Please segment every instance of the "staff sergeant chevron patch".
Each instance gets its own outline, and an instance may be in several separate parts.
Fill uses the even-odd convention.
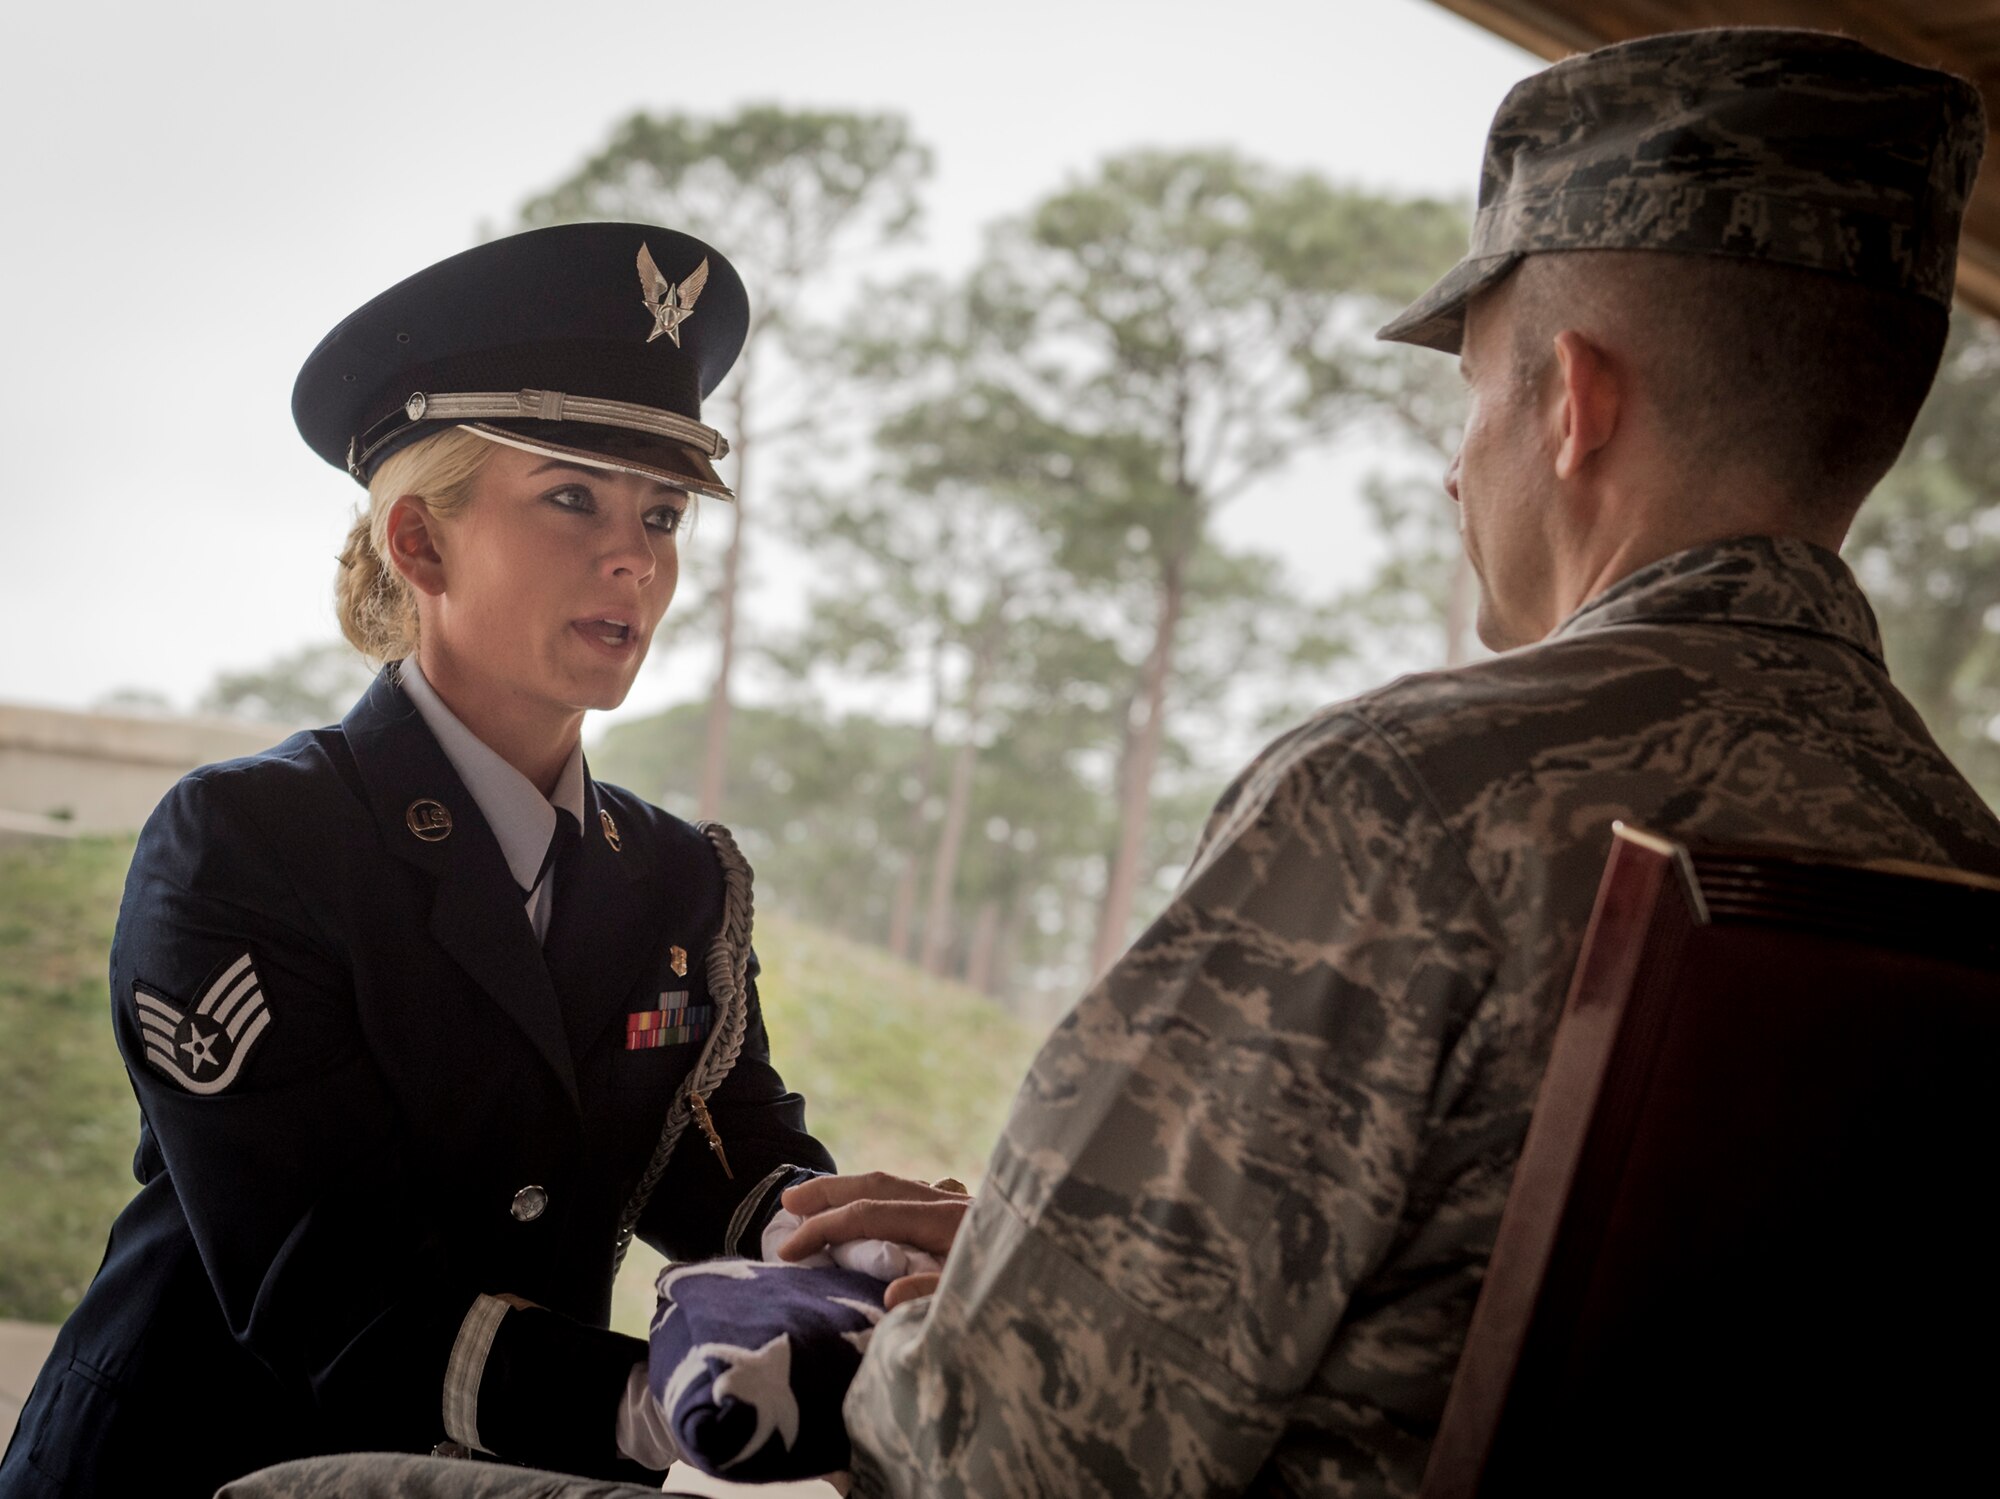
[[[246,953],[223,969],[190,1012],[135,983],[133,992],[148,1062],[192,1093],[220,1094],[235,1081],[253,1046],[269,1026],[270,1016],[250,954]]]

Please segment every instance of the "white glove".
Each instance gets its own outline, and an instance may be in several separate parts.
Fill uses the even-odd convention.
[[[930,1253],[911,1246],[879,1239],[863,1239],[840,1243],[800,1260],[787,1262],[802,1265],[835,1265],[860,1272],[887,1283],[907,1275],[941,1272],[942,1262]],[[781,1262],[777,1250],[804,1221],[801,1216],[781,1207],[769,1220],[760,1238],[760,1258],[767,1262]]]
[[[616,1443],[621,1455],[650,1469],[665,1470],[681,1455],[667,1424],[665,1411],[652,1396],[648,1383],[648,1365],[644,1361],[634,1364],[616,1420]]]

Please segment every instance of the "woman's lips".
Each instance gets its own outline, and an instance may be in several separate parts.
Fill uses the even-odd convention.
[[[639,642],[639,637],[635,627],[627,621],[599,617],[574,621],[571,628],[594,648],[614,657],[622,657],[634,652]]]

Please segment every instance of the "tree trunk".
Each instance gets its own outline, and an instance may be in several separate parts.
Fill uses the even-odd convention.
[[[1000,907],[998,901],[988,900],[981,904],[976,916],[965,971],[965,982],[967,986],[983,994],[991,994],[994,963],[1000,920]]]
[[[972,781],[977,758],[973,719],[969,713],[964,736],[954,755],[945,812],[934,853],[922,937],[921,967],[928,973],[943,975],[950,939],[952,896],[970,808]]]
[[[923,934],[921,966],[926,972],[944,975],[949,947],[952,899],[970,808],[973,780],[978,754],[977,735],[984,694],[1000,641],[1000,623],[1005,596],[995,600],[987,627],[981,631],[967,688],[962,739],[954,755],[945,811],[933,860]]]
[[[1014,976],[1028,915],[1027,889],[1025,885],[1017,885],[1009,901],[1007,910],[999,930],[987,992],[990,996],[1007,1004],[1010,1010],[1020,1014],[1019,996],[1013,994]]]
[[[737,603],[746,517],[744,508],[748,491],[748,461],[751,445],[747,430],[749,377],[748,352],[745,348],[732,405],[735,430],[732,450],[736,460],[735,515],[720,588],[719,657],[706,714],[704,756],[698,803],[698,820],[713,821],[720,817],[726,784],[731,711],[731,682],[736,650]]]
[[[928,820],[926,809],[934,782],[937,756],[939,720],[943,695],[942,674],[943,644],[941,638],[933,640],[931,655],[931,704],[918,771],[919,789],[910,811],[904,849],[891,906],[888,942],[890,953],[902,962],[911,960],[918,893],[920,853]]]
[[[1123,949],[1133,908],[1149,814],[1151,785],[1164,735],[1164,701],[1173,663],[1174,640],[1184,603],[1183,561],[1175,559],[1163,569],[1154,643],[1142,670],[1139,706],[1145,717],[1135,726],[1130,725],[1119,769],[1119,840],[1107,880],[1091,960],[1093,978],[1104,971]]]
[[[901,858],[892,895],[887,941],[888,951],[899,961],[909,962],[918,887],[917,854],[909,849]]]

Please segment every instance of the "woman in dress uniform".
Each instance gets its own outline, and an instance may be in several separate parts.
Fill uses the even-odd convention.
[[[304,364],[293,398],[306,441],[369,489],[343,557],[337,591],[342,626],[356,647],[388,664],[343,722],[183,779],[147,823],[131,867],[111,958],[114,1027],[141,1106],[136,1197],[115,1223],[102,1269],[56,1342],[0,1469],[0,1496],[209,1494],[221,1482],[284,1457],[368,1449],[477,1452],[582,1474],[640,1477],[670,1457],[633,1419],[647,1348],[606,1328],[614,1271],[634,1233],[676,1259],[752,1253],[784,1187],[833,1167],[771,1063],[753,979],[749,873],[723,830],[696,828],[589,774],[579,745],[583,713],[623,701],[676,587],[676,536],[694,496],[729,499],[712,465],[728,448],[699,412],[741,347],[749,311],[739,277],[714,249],[657,226],[600,224],[550,228],[490,243],[420,272],[343,320]]]

